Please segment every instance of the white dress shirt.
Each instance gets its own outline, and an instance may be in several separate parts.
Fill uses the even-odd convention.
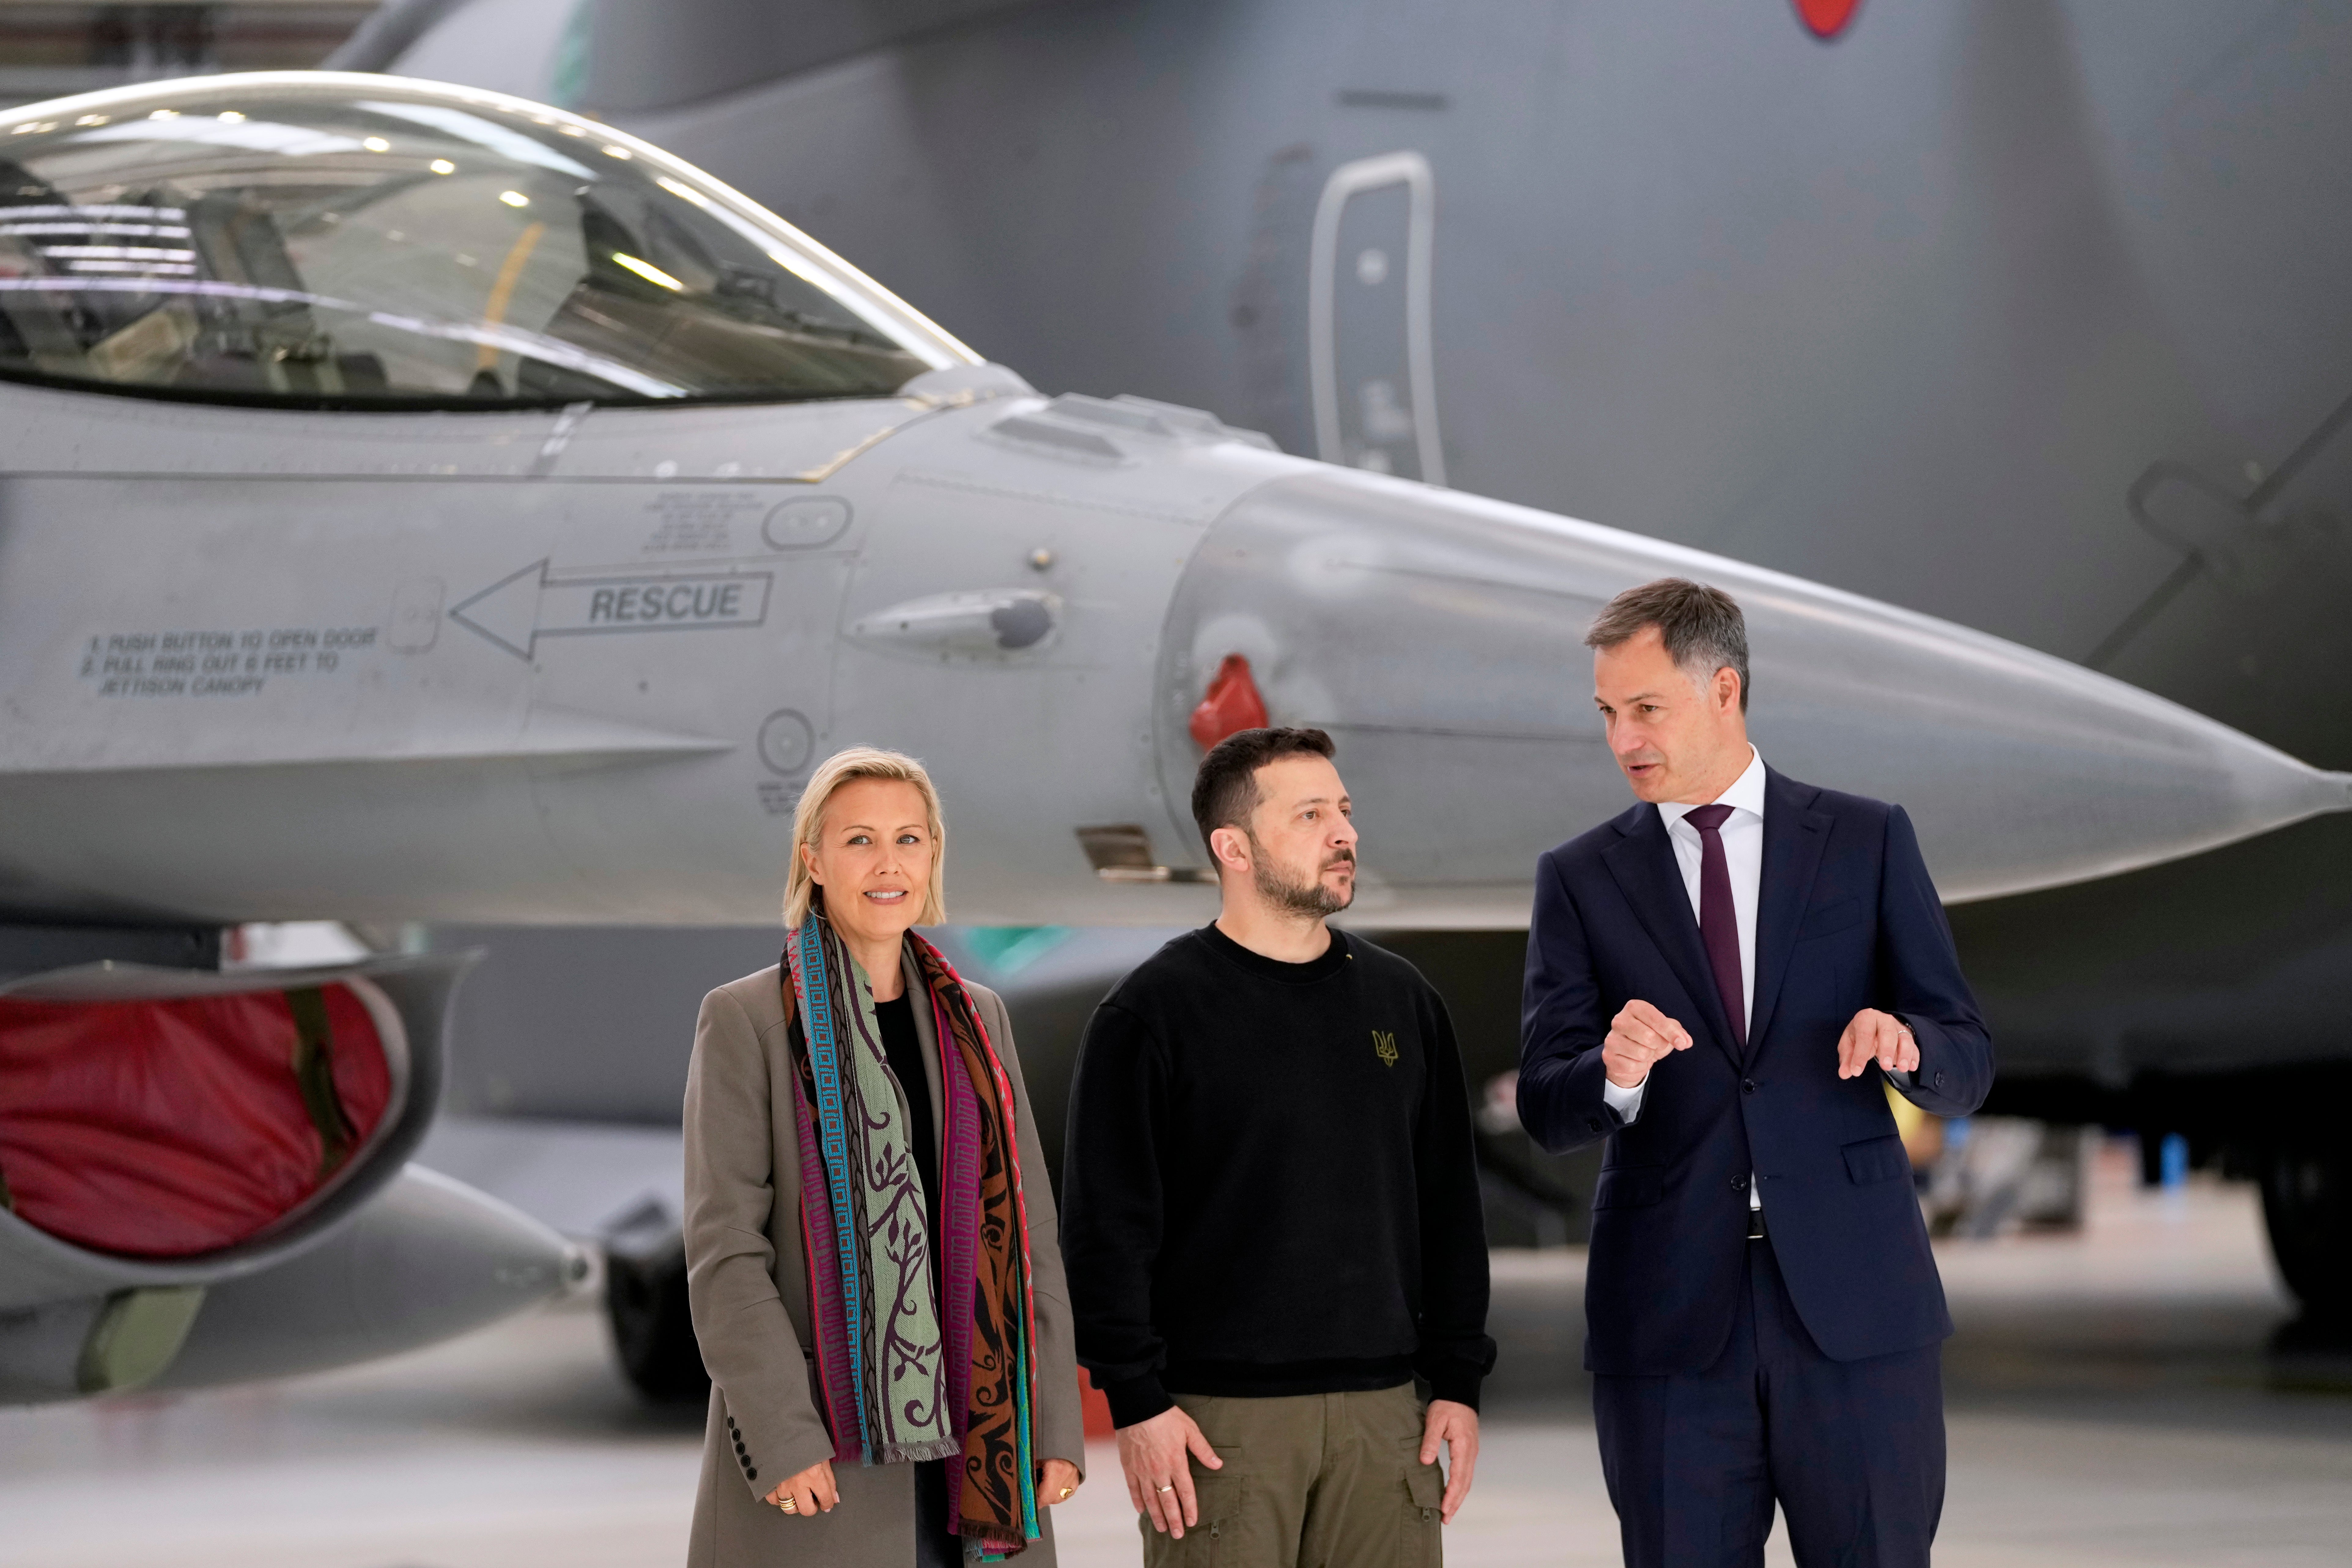
[[[1752,1027],[1756,970],[1756,937],[1763,852],[1766,768],[1752,744],[1749,766],[1716,800],[1733,808],[1718,828],[1728,871],[1740,962],[1743,1016]],[[1696,921],[1700,919],[1704,846],[1701,833],[1685,819],[1696,804],[1658,803],[1656,808],[1666,828]],[[1646,1088],[1646,1076],[1642,1083],[1626,1089],[1604,1079],[1604,1100],[1628,1125],[1637,1120]],[[1750,1207],[1761,1207],[1757,1182],[1749,1182]]]

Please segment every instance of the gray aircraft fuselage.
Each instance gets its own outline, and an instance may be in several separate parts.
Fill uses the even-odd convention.
[[[1127,387],[1215,409],[1298,450],[1605,521],[1902,604],[2117,674],[2325,767],[2352,766],[2352,710],[2312,677],[2352,656],[2349,395],[2352,392],[2352,211],[2340,201],[2352,137],[2352,14],[2324,3],[2160,10],[2100,0],[2042,6],[1863,7],[1825,41],[1784,4],[1659,4],[1627,9],[1518,0],[1463,12],[1417,0],[1119,0],[902,7],[855,36],[772,27],[728,0],[662,10],[603,0],[562,26],[551,6],[477,0],[397,55],[396,68],[551,91],[677,148],[855,253],[1043,386]],[[2011,1073],[2067,1073],[2118,1090],[2145,1068],[2193,1072],[2352,1057],[2352,824],[2339,818],[2095,889],[1963,906],[1954,917]],[[1558,815],[1561,837],[1596,816],[1599,802]]]
[[[1222,660],[1245,656],[1273,718],[1333,728],[1366,813],[1365,924],[1497,932],[1457,984],[1504,987],[1532,853],[1623,805],[1583,689],[1580,626],[1611,592],[1668,571],[1719,581],[1748,604],[1758,650],[1757,735],[1776,766],[1911,805],[2014,1069],[2109,1090],[2180,1068],[2340,1061],[2346,791],[2343,717],[2281,679],[2346,635],[2315,609],[2340,588],[2337,272],[2286,270],[2254,293],[2203,236],[2262,228],[2216,152],[2305,177],[2332,154],[2326,70],[2266,75],[2246,92],[2297,106],[2281,126],[2204,112],[2239,72],[2317,59],[2333,22],[2293,8],[2223,39],[2182,22],[2125,52],[2118,13],[1865,15],[1826,48],[1772,5],[1731,14],[1502,6],[1472,31],[1423,6],[940,5],[936,30],[708,95],[685,25],[658,103],[591,58],[580,101],[709,163],[877,268],[987,352],[1045,384],[1181,399],[1045,398],[955,344],[893,394],[655,407],[555,390],[591,368],[637,390],[668,384],[530,289],[534,245],[628,268],[638,304],[703,286],[594,212],[493,247],[485,323],[428,330],[478,346],[495,406],[399,411],[87,387],[15,317],[41,374],[10,386],[0,541],[5,904],[17,926],[261,920],[749,923],[773,909],[783,824],[812,762],[853,739],[930,756],[956,814],[950,892],[959,917],[1003,924],[1171,923],[1205,912],[1181,803],[1195,752],[1186,721]],[[580,155],[521,104],[466,108],[542,146],[486,185],[443,247],[459,262],[564,199],[544,174]],[[531,66],[467,29],[524,5],[482,0],[418,42],[403,68],[448,76]],[[194,341],[150,322],[75,350],[133,379]],[[372,371],[306,331],[277,351],[351,385]],[[333,254],[320,209],[287,210],[290,257]],[[245,237],[240,289],[272,310],[302,303],[257,270]],[[2341,253],[2334,210],[2299,219],[2306,250]],[[679,166],[666,188],[705,212],[727,203]],[[2299,893],[2244,907],[2269,861]],[[1108,828],[1139,858],[1089,858]],[[726,268],[708,296],[746,319]],[[524,337],[553,359],[509,376]]]
[[[1295,451],[1376,467],[1708,549],[1986,630],[2169,697],[2324,768],[2352,766],[2352,712],[2324,676],[2352,656],[2351,291],[2352,12],[2326,1],[2154,9],[2125,0],[1858,7],[1824,39],[1787,4],[1664,0],[1633,8],[1515,0],[1464,11],[1419,0],[931,0],[782,16],[757,4],[442,0],[394,7],[352,61],[559,96],[673,146],[856,255],[1044,387],[1128,388],[1215,410]],[[2003,1058],[1997,1105],[2189,1137],[2336,1215],[2312,1235],[2352,1235],[2352,1176],[2325,1155],[2352,1058],[2352,818],[2334,816],[2100,882],[1954,905],[1952,921]],[[1457,994],[1508,993],[1517,954],[1504,936],[1425,944]],[[1481,1073],[1508,1066],[1513,1029],[1505,1008],[1474,1044]],[[1556,814],[1561,837],[1600,815],[1599,800]]]

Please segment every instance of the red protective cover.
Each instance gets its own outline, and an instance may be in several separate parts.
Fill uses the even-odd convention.
[[[1818,37],[1824,39],[1833,38],[1848,26],[1859,5],[1860,0],[1795,0],[1795,7],[1806,26]]]
[[[324,1183],[323,1142],[296,1079],[299,1035],[285,992],[265,991],[230,995],[117,1003],[37,1001],[0,997],[0,1171],[16,1215],[33,1226],[78,1246],[137,1258],[180,1258],[216,1250],[252,1237],[306,1199]],[[357,1148],[387,1111],[393,1085],[380,1035],[366,1006],[348,984],[320,987],[332,1038],[331,1078]]]
[[[1191,735],[1204,752],[1213,748],[1220,741],[1245,730],[1265,727],[1268,723],[1267,710],[1255,685],[1247,658],[1240,654],[1226,655],[1201,702],[1192,711],[1188,725]]]

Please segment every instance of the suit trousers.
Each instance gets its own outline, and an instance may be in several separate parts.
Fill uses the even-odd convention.
[[[1412,1384],[1383,1390],[1289,1396],[1240,1397],[1173,1394],[1223,1462],[1216,1471],[1190,1461],[1200,1520],[1180,1541],[1155,1531],[1148,1515],[1139,1518],[1146,1568],[1441,1568],[1441,1467],[1419,1463],[1424,1409]]]
[[[1595,1375],[1595,1415],[1606,1483],[1620,1521],[1627,1568],[1760,1568],[1778,1501],[1799,1568],[1926,1568],[1944,1498],[1946,1455],[1938,1343],[1853,1362],[1832,1361],[1816,1347],[1789,1296],[1769,1239],[1749,1240],[1745,1290],[1727,1344],[1713,1366],[1696,1373],[1654,1376]]]

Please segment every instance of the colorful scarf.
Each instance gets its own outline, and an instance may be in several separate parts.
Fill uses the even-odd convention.
[[[1035,1333],[1027,1227],[1010,1084],[960,978],[935,948],[911,931],[906,936],[933,1020],[945,1110],[939,1193],[926,1195],[912,1154],[902,1089],[888,1071],[869,985],[825,921],[813,911],[784,951],[784,1008],[804,1044],[792,1091],[802,1169],[802,1215],[818,1378],[838,1463],[877,1464],[960,1458],[961,1481],[949,1487],[950,1526],[987,1561],[1014,1554],[1038,1537],[1032,1434]],[[929,1215],[937,1217],[939,1301],[969,1309],[940,1310],[932,1293]]]

